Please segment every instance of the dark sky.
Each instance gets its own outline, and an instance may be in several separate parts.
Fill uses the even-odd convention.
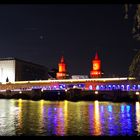
[[[80,74],[89,75],[90,70],[92,65],[91,63],[92,59],[95,55],[96,50],[97,50],[102,61],[102,69],[107,77],[108,76],[114,74],[120,76],[126,76],[128,73],[128,68],[136,52],[132,50],[140,46],[140,42],[137,41],[132,38],[131,30],[132,26],[131,20],[124,20],[124,4],[113,4],[115,5],[107,4],[42,4],[44,5],[35,4],[31,5],[23,4],[16,5],[12,4],[0,5],[0,57],[16,57],[20,59],[26,60],[47,66],[49,69],[58,67],[58,63],[62,54],[64,55],[67,65],[67,69],[70,74]]]

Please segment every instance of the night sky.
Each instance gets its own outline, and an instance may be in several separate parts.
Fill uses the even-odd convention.
[[[45,4],[41,5],[37,4],[32,5],[22,4],[16,5],[12,4],[8,4],[4,5],[0,4],[0,58],[9,57],[14,57],[25,60],[44,65],[50,69],[53,68],[58,68],[58,63],[62,54],[63,54],[67,65],[67,69],[70,74],[73,75],[81,74],[85,75],[89,75],[91,69],[92,63],[91,63],[96,51],[97,51],[102,61],[102,69],[105,76],[111,76],[113,73],[117,76],[127,76],[128,72],[128,68],[133,58],[136,53],[134,50],[139,48],[140,42],[133,39],[131,34],[132,26],[133,21],[124,19],[124,4],[113,4],[115,5],[107,4]]]

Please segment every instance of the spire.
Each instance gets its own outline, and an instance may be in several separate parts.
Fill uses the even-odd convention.
[[[98,60],[99,59],[98,54],[96,51],[95,60]]]
[[[62,55],[61,59],[61,63],[64,63],[64,57]]]

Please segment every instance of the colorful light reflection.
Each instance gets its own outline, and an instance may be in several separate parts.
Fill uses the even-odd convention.
[[[140,102],[136,102],[136,120],[137,132],[140,133]]]
[[[41,100],[39,101],[29,101],[18,99],[20,100],[16,100],[6,101],[1,100],[0,113],[0,135],[8,133],[11,134],[15,134],[19,135],[22,134],[43,135],[47,135],[51,136],[52,135],[63,136],[76,135],[80,136],[84,135],[91,136],[100,136],[108,135],[106,136],[131,135],[135,135],[140,133],[140,102],[136,102],[136,104],[128,103],[118,103],[104,102],[96,101],[92,102],[84,101],[77,102],[63,101],[57,102]]]
[[[100,102],[96,101],[94,103],[94,135],[101,135],[101,129],[100,116],[99,107],[99,103]]]

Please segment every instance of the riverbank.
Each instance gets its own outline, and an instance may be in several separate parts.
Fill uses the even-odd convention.
[[[42,91],[39,89],[33,89],[35,90],[27,91],[12,91],[8,90],[4,92],[0,92],[0,98],[3,99],[23,99],[38,100],[45,99],[43,100],[59,101],[63,100],[76,101],[82,101],[80,100],[88,101],[92,101],[96,100],[103,101],[122,102],[131,102],[140,101],[140,95],[136,95],[136,92],[132,91],[131,92],[125,91],[118,91],[120,90],[112,91],[94,91],[88,90],[72,89],[67,91],[63,90],[46,90]]]

